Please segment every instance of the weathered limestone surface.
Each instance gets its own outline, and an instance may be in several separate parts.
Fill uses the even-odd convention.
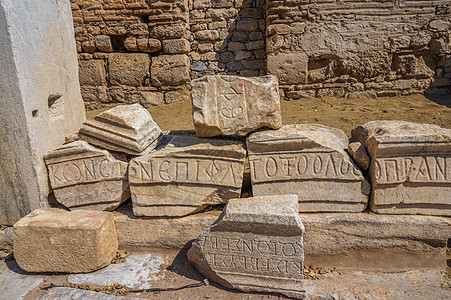
[[[149,218],[138,218],[134,216],[131,206],[121,206],[114,214],[118,236],[119,248],[132,251],[142,251],[168,249],[181,249],[190,241],[196,238],[209,226],[217,219],[220,213],[219,211],[209,211],[191,215],[180,218],[167,217]]]
[[[370,174],[373,190],[369,208],[378,213],[408,214],[422,214],[451,216],[451,130],[428,124],[419,124],[402,121],[372,121],[356,128],[352,132],[353,138],[361,142],[367,149],[371,157]]]
[[[451,234],[451,221],[444,217],[413,215],[380,215],[369,213],[314,213],[310,214],[300,213],[301,218],[306,230],[304,237],[305,253],[305,265],[311,265],[330,268],[336,267],[363,268],[387,270],[409,270],[421,268],[435,268],[442,269],[446,268],[446,243]],[[219,217],[221,211],[210,211],[179,218],[134,218],[130,207],[121,207],[115,214],[115,223],[117,228],[119,245],[121,249],[141,251],[168,249],[181,249],[189,242],[198,236]]]
[[[5,250],[9,251],[12,250],[13,240],[13,228],[11,227],[7,227],[1,230],[0,231],[0,250]]]
[[[353,142],[348,145],[348,152],[354,160],[359,167],[363,170],[367,170],[369,167],[370,163],[370,159],[366,150],[364,146],[359,142]]]
[[[430,0],[426,6],[422,2],[398,0],[389,1],[379,0],[364,2],[311,2],[268,0],[266,4],[266,60],[268,73],[278,76],[281,89],[287,98],[298,99],[304,97],[368,97],[406,95],[416,93],[448,93],[451,80],[451,68],[449,40],[450,23],[448,8],[441,0]]]
[[[282,127],[282,122],[280,106],[280,99],[278,89],[278,82],[276,76],[266,76],[254,78],[249,78],[234,76],[222,75],[224,76],[205,76],[191,82],[192,90],[193,116],[196,135],[203,137],[208,137],[220,135],[224,135],[245,134],[259,128],[266,127],[276,129]]]
[[[275,195],[279,194],[296,193],[299,197],[299,212],[359,212],[364,210],[367,204],[370,186],[345,150],[348,144],[348,140],[346,136],[341,130],[320,125],[306,125],[287,125],[275,131],[262,131],[251,134],[247,141],[253,191],[254,196]]]
[[[200,272],[210,279],[226,287],[247,291],[274,292],[301,299],[305,298],[305,292],[302,281],[303,277],[303,263],[304,259],[303,240],[304,227],[298,213],[298,201],[296,195],[279,195],[267,197],[256,197],[230,200],[223,212],[215,224],[206,229],[193,243],[188,253],[188,258]]]
[[[446,242],[451,235],[451,219],[442,217],[404,215],[406,216],[390,215],[380,215],[369,213],[314,214],[300,214],[306,229],[304,239],[306,264],[325,267],[337,267],[391,269],[437,268],[446,269]]]
[[[196,212],[203,209],[208,205],[226,203],[228,199],[239,197],[243,179],[244,161],[246,153],[243,143],[236,141],[204,139],[193,136],[167,136],[167,143],[163,149],[131,160],[129,167],[129,175],[134,215],[139,216],[181,216]]]
[[[117,252],[117,235],[112,214],[108,212],[84,210],[78,210],[70,212],[54,208],[41,208],[31,213],[17,222],[14,226],[14,256],[19,266],[24,270],[30,272],[84,273],[94,271],[110,264]]]
[[[127,173],[128,163],[125,158],[119,159],[114,157],[107,151],[96,148],[83,141],[76,141],[60,147],[56,150],[47,154],[44,156],[49,172],[50,183],[57,201],[70,209],[81,209],[112,210],[116,208],[130,196],[130,192]]]
[[[79,133],[80,138],[92,144],[111,150],[133,155],[139,155],[146,151],[152,151],[157,145],[162,133],[161,130],[153,120],[149,112],[139,104],[133,104],[131,105],[120,105],[103,112],[92,119],[86,121],[82,126]]]
[[[19,219],[35,209],[47,205],[48,187],[47,171],[42,155],[64,143],[64,138],[79,128],[85,118],[85,112],[78,82],[78,69],[74,37],[74,32],[69,0],[57,1],[44,0],[39,2],[31,0],[18,1],[4,0],[0,2],[0,34],[1,38],[0,49],[1,72],[0,81],[0,141],[0,169],[3,173],[0,177],[0,225],[12,225]]]
[[[101,300],[137,300],[142,298],[135,298],[110,295],[99,292],[96,292],[87,290],[83,290],[74,288],[60,287],[56,287],[48,290],[48,291],[33,300],[43,300],[66,299],[71,299],[76,300],[80,299]]]
[[[0,263],[0,276],[1,298],[3,300],[13,300],[24,299],[25,295],[40,285],[44,281],[44,276],[24,276],[24,272],[20,268],[15,262],[14,260],[9,260],[5,261],[1,260]]]

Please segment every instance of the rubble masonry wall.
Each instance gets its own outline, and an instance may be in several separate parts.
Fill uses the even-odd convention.
[[[259,76],[269,73],[278,76],[284,97],[294,99],[309,96],[389,96],[428,92],[444,93],[449,91],[451,76],[450,24],[451,6],[447,0],[418,1],[402,0],[383,0],[338,2],[329,0],[137,0],[71,0],[80,68],[80,81],[83,97],[89,110],[111,102],[138,103],[147,106],[189,99],[189,80],[208,74],[230,74],[244,76]]]

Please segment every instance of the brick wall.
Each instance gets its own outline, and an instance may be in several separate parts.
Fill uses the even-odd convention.
[[[294,99],[309,96],[380,96],[429,92],[440,93],[449,92],[451,76],[451,54],[450,37],[451,5],[448,0],[415,1],[407,0],[338,1],[332,0],[98,0],[72,0],[72,5],[80,69],[80,81],[83,97],[89,110],[110,102],[139,103],[147,106],[189,99],[189,80],[208,74],[234,74],[244,76],[257,76],[269,73],[278,75],[283,96]]]
[[[82,94],[88,109],[96,108],[105,103],[115,102],[130,103],[140,103],[146,107],[157,104],[185,100],[189,98],[190,66],[189,55],[190,49],[189,13],[188,1],[182,0],[72,0],[72,6],[80,70],[80,81]]]
[[[208,74],[227,74],[245,76],[260,76],[266,74],[266,57],[264,33],[265,29],[265,0],[260,0],[194,0],[190,9],[191,51],[190,55],[192,63],[192,78]]]
[[[449,92],[451,75],[451,53],[450,40],[451,2],[444,0],[420,1],[402,0],[340,1],[330,0],[267,0],[266,15],[266,38],[268,57],[267,67],[269,72],[278,76],[286,97],[291,98],[333,96],[389,96],[428,92],[441,93]]]

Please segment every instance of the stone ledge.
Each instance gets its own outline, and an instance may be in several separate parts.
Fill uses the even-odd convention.
[[[370,268],[390,270],[402,270],[424,268],[446,268],[446,240],[451,237],[451,218],[409,215],[377,215],[369,213],[319,213],[317,214],[300,214],[302,220],[306,230],[304,237],[305,255],[305,266],[314,265],[319,267]],[[138,218],[133,216],[130,206],[123,206],[115,214],[115,221],[118,234],[119,248],[137,251],[161,249],[181,249],[215,221],[220,216],[221,211],[210,211],[179,218]]]

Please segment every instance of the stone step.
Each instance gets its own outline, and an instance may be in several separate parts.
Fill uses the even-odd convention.
[[[300,214],[303,223],[306,231],[304,236],[305,266],[314,265],[318,267],[368,268],[384,270],[406,270],[424,268],[446,268],[446,244],[451,235],[451,218],[442,217],[411,215],[382,215],[363,212],[364,213],[330,213]],[[119,248],[128,250],[181,249],[189,242],[197,237],[220,216],[221,211],[209,211],[179,218],[134,218],[130,207],[124,206],[114,213],[118,236]]]

